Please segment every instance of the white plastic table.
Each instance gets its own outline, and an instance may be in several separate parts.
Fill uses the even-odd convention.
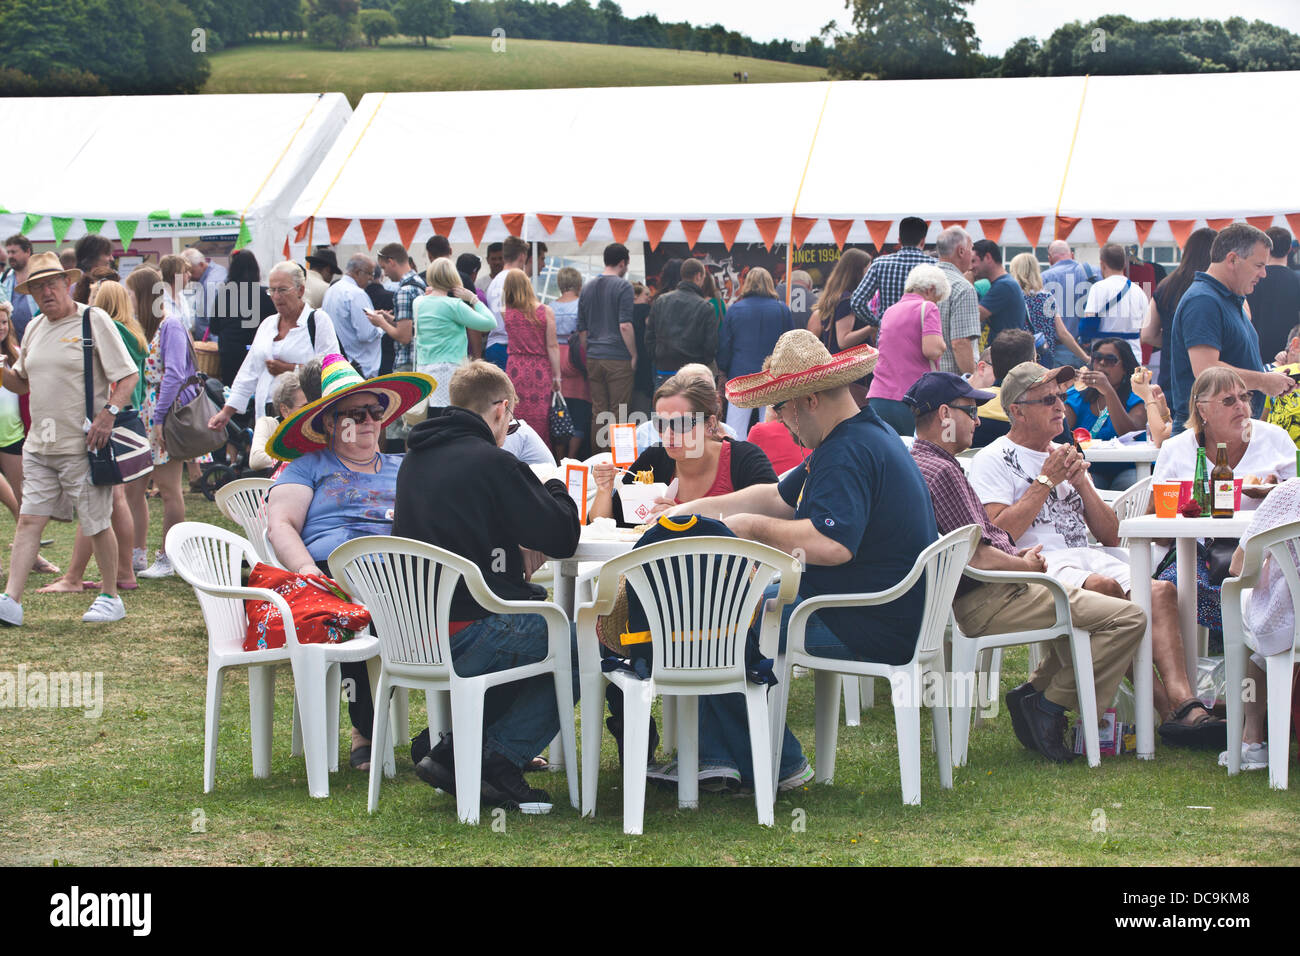
[[[1231,518],[1158,518],[1152,514],[1126,519],[1119,526],[1119,537],[1129,539],[1132,597],[1148,614],[1147,627],[1134,664],[1134,683],[1137,729],[1137,757],[1150,760],[1154,754],[1152,655],[1150,622],[1152,561],[1151,542],[1157,539],[1175,539],[1180,633],[1183,641],[1189,681],[1195,688],[1197,657],[1196,539],[1207,537],[1241,537],[1249,525],[1252,513],[1239,511]]]
[[[550,558],[555,567],[554,588],[554,602],[564,610],[572,621],[574,617],[576,581],[581,563],[602,563],[631,551],[640,534],[631,529],[620,529],[617,538],[593,534],[589,525],[582,529],[579,545],[574,555],[567,558]]]
[[[1097,463],[1118,463],[1133,464],[1137,472],[1137,480],[1141,480],[1151,475],[1151,467],[1158,456],[1159,450],[1151,441],[1115,446],[1098,446],[1095,442],[1083,451],[1086,461]]]

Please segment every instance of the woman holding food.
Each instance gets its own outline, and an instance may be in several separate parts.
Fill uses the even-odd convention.
[[[656,513],[681,502],[720,495],[756,484],[777,482],[776,474],[763,451],[749,442],[732,440],[723,436],[718,419],[719,405],[717,391],[711,382],[679,375],[668,378],[654,394],[655,421],[664,443],[645,449],[621,480],[624,485],[640,480],[668,485],[668,494],[656,502]],[[598,493],[589,511],[590,517],[613,517],[620,526],[635,526],[637,521],[625,519],[621,500],[615,493],[615,466],[601,463],[593,468]]]
[[[1137,360],[1127,342],[1117,338],[1101,338],[1092,343],[1091,367],[1080,370],[1064,399],[1066,428],[1072,430],[1078,426],[1087,429],[1094,440],[1107,440],[1145,428],[1147,423],[1147,411],[1142,400],[1132,389],[1132,376],[1137,367]],[[1103,464],[1095,463],[1090,467],[1089,476],[1098,489],[1125,490],[1137,480],[1135,466],[1119,463]]]

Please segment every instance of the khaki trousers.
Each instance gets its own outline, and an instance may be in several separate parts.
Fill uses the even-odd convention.
[[[1103,710],[1109,706],[1146,630],[1146,613],[1133,602],[1073,587],[1065,587],[1074,627],[1090,632],[1097,705]],[[1054,602],[1048,590],[1040,585],[1005,583],[982,583],[954,601],[954,614],[964,634],[978,636],[1049,627],[1055,620]],[[1032,686],[1054,703],[1077,713],[1078,699],[1069,639],[1062,637],[1048,643],[1048,652],[1030,679]]]
[[[591,438],[593,453],[597,448],[597,443],[603,450],[611,447],[608,425],[623,421],[629,412],[635,376],[635,370],[629,360],[588,359],[587,363],[592,409],[592,430],[588,433]]]

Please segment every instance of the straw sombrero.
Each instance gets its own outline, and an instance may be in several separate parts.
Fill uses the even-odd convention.
[[[867,343],[844,350],[832,356],[817,336],[804,328],[783,333],[762,371],[738,377],[728,382],[725,387],[727,401],[736,407],[751,408],[769,405],[855,382],[873,370],[878,356],[878,351]]]
[[[267,454],[281,461],[291,461],[305,454],[325,448],[329,442],[324,425],[330,410],[339,400],[355,392],[374,392],[386,407],[381,429],[393,422],[406,410],[431,394],[436,386],[435,380],[425,373],[397,372],[365,380],[342,355],[330,354],[322,358],[322,397],[293,413],[279,426],[267,444]]]

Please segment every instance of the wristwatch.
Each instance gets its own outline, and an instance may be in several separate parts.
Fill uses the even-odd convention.
[[[109,411],[112,416],[116,417],[119,413],[121,409],[117,406],[110,403],[105,403],[104,409]]]
[[[1049,493],[1054,489],[1055,485],[1049,477],[1044,474],[1040,474],[1035,477],[1034,481],[1043,485]]]

